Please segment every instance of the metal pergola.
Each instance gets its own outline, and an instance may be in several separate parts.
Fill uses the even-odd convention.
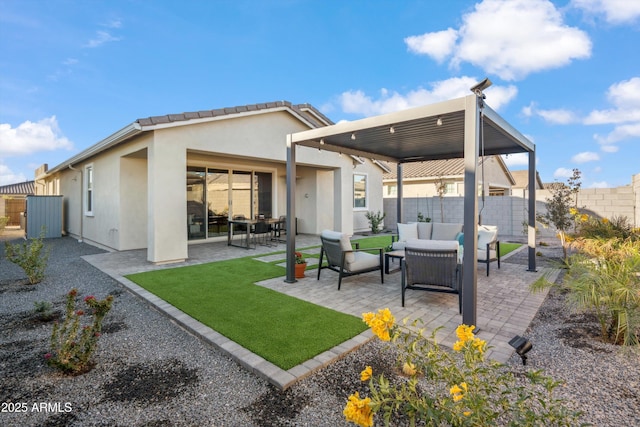
[[[535,145],[484,103],[484,95],[477,91],[472,95],[438,103],[373,117],[309,130],[287,135],[287,230],[294,230],[292,222],[295,217],[296,163],[296,150],[298,146],[393,162],[398,164],[398,222],[402,222],[402,167],[403,163],[443,159],[464,158],[464,232],[472,236],[477,235],[478,219],[478,180],[477,169],[479,156],[521,153],[528,153],[529,158],[528,245],[528,271],[536,271],[535,248]],[[476,325],[477,281],[477,242],[474,238],[466,240],[463,256],[463,324]],[[287,233],[287,253],[286,282],[295,283],[295,233]]]

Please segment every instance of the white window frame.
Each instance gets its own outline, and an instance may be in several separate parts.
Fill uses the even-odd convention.
[[[95,201],[94,170],[94,166],[92,162],[91,164],[85,165],[84,170],[84,176],[85,174],[83,193],[84,191],[84,210],[85,216],[94,216]]]
[[[369,203],[368,190],[369,182],[367,173],[358,172],[353,174],[352,184],[353,186],[353,207],[354,211],[368,211],[368,201]],[[356,176],[360,176],[364,177],[365,184],[365,188],[364,192],[365,192],[364,198],[365,202],[365,206],[361,207],[360,206],[356,207],[356,201],[355,180]]]

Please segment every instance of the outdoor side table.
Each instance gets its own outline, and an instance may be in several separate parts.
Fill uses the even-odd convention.
[[[389,266],[390,262],[395,259],[399,260],[403,259],[405,255],[405,251],[403,250],[396,250],[394,251],[386,252],[385,255],[385,274],[390,274],[390,272],[394,272],[400,270],[400,267],[391,271],[390,271]]]

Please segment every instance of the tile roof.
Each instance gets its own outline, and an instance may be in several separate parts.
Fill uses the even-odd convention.
[[[178,114],[170,114],[145,118],[141,118],[135,121],[142,126],[147,126],[199,119],[231,115],[283,107],[288,107],[295,111],[309,121],[316,127],[320,127],[329,124],[334,124],[331,120],[310,104],[293,104],[287,101],[276,101],[274,102],[262,103],[223,108],[193,112],[186,112]]]
[[[529,175],[529,170],[519,170],[517,171],[510,171],[515,181],[514,188],[528,188],[529,182],[528,183]],[[536,171],[536,179],[539,190],[544,188],[544,186],[537,171]]]
[[[441,176],[460,176],[464,175],[464,158],[454,158],[456,159],[424,161],[424,162],[405,163],[403,167],[403,179],[436,177]],[[391,172],[383,174],[383,180],[393,180],[397,179],[397,169],[396,164],[390,163],[386,163]]]
[[[31,195],[35,194],[35,181],[28,181],[26,182],[13,184],[2,186],[0,186],[0,194],[5,194],[26,195]]]

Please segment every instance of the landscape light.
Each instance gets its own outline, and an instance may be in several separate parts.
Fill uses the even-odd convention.
[[[523,365],[526,365],[527,356],[525,355],[532,349],[532,345],[530,341],[523,337],[517,335],[509,341],[509,345],[513,347],[518,355],[522,358]]]

